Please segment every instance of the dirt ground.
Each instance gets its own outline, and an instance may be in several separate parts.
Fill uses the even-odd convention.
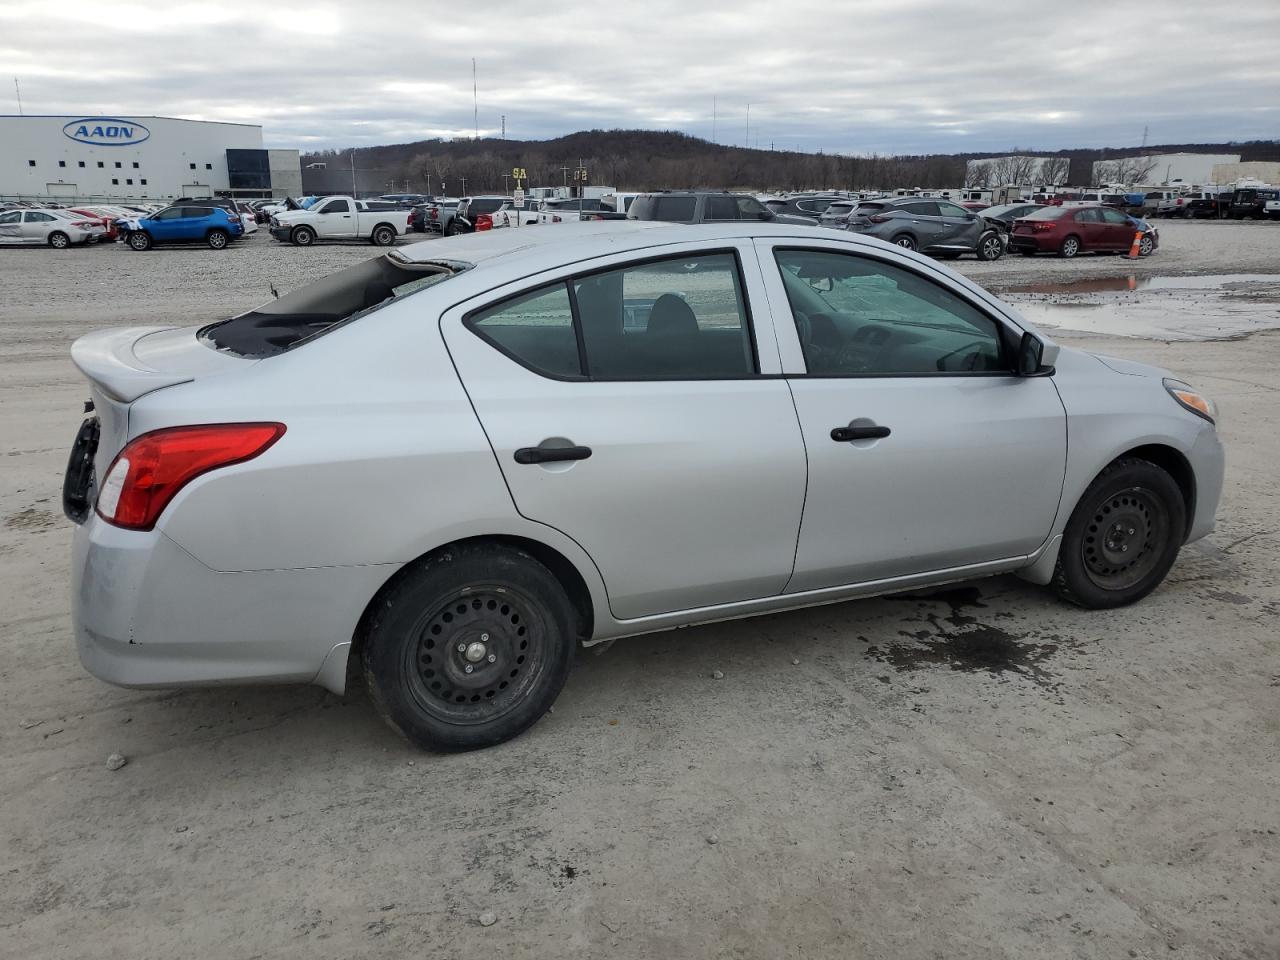
[[[1280,331],[1199,343],[1058,334],[1065,343],[1168,366],[1217,399],[1230,465],[1216,534],[1185,549],[1165,585],[1140,605],[1106,614],[1077,610],[1010,576],[934,593],[855,602],[621,641],[601,654],[586,650],[553,713],[518,740],[478,754],[440,757],[416,753],[381,725],[361,688],[340,699],[317,688],[231,688],[175,692],[128,692],[99,683],[80,668],[71,642],[67,600],[70,527],[59,508],[61,477],[85,393],[66,356],[72,338],[99,325],[210,320],[375,252],[369,246],[282,248],[262,234],[229,251],[0,250],[0,682],[0,957],[400,957],[1069,958],[1276,958],[1280,952],[1280,588],[1277,582]],[[961,262],[961,270],[996,289],[1062,278],[1201,273],[1280,273],[1280,225],[1161,222],[1162,252],[1136,264],[1114,258]],[[122,770],[104,766],[113,751],[129,758]]]

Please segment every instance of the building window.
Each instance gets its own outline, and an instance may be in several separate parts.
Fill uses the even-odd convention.
[[[212,170],[212,164],[210,163],[206,163],[205,166],[206,170]]]
[[[80,168],[84,168],[85,166],[85,162],[83,161],[78,161],[78,167]]]
[[[113,185],[119,185],[119,181],[117,178],[113,178],[111,182],[112,182]]]
[[[59,167],[65,167],[66,165],[66,161],[61,159],[58,163]]]
[[[189,164],[190,168],[190,169],[195,170],[197,165],[193,162]]]
[[[35,167],[36,165],[36,161],[34,160],[29,160],[28,163],[29,167]]]
[[[147,184],[147,180],[145,179],[141,179],[140,181],[140,185],[146,186]]]
[[[120,169],[122,166],[121,162],[116,161],[118,162],[115,162],[115,168]]]
[[[130,179],[126,179],[126,184],[129,185],[133,185],[133,179],[129,178]]]
[[[97,163],[97,167],[99,168],[103,168],[104,166],[104,162],[102,161],[98,161]]]
[[[135,169],[139,169],[139,163],[135,161],[135,162],[132,163],[132,167]]]

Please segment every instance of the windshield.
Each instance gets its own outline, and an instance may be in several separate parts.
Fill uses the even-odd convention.
[[[252,311],[201,329],[199,337],[217,349],[245,357],[264,358],[281,353],[344,323],[440,282],[468,268],[469,264],[440,261],[418,263],[406,260],[395,252],[368,260],[291,292]]]

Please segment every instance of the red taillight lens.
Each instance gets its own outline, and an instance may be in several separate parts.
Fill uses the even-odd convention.
[[[1034,232],[1047,232],[1053,230],[1058,225],[1054,222],[1037,221],[1032,223],[1032,228]]]
[[[285,433],[285,425],[280,423],[233,423],[166,428],[141,435],[126,445],[116,457],[103,480],[96,505],[99,516],[116,526],[138,530],[150,530],[173,497],[190,481],[209,471],[249,460],[261,454]]]
[[[885,223],[892,219],[889,215],[877,214],[869,217],[869,221],[873,223]]]
[[[475,229],[478,231],[490,230],[493,226],[493,220],[491,215],[487,214],[477,214],[475,222]]]
[[[553,215],[550,222],[557,223],[563,222],[562,221],[561,217],[557,215]]]

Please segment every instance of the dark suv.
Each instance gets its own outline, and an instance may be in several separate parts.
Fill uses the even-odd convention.
[[[1236,189],[1231,199],[1229,207],[1230,216],[1234,219],[1245,219],[1249,218],[1264,219],[1266,215],[1266,201],[1275,201],[1280,198],[1280,190],[1272,188],[1259,188],[1249,187]]]
[[[954,259],[965,253],[972,253],[982,260],[998,260],[1005,250],[1004,237],[980,216],[947,200],[911,197],[904,197],[862,202],[847,219],[847,230],[888,241],[898,246],[947,259]]]
[[[701,223],[739,221],[774,221],[788,223],[813,223],[812,218],[795,218],[775,215],[753,196],[716,191],[672,191],[642,195],[635,198],[628,209],[627,220],[661,221],[694,224]]]

